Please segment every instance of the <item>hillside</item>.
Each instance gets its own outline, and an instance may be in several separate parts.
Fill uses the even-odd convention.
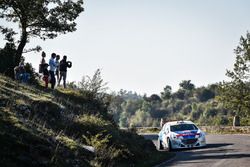
[[[0,75],[0,160],[0,166],[16,167],[41,166],[58,166],[62,167],[81,166],[110,166],[151,166],[156,164],[163,160],[168,159],[171,155],[165,152],[157,152],[151,141],[146,140],[142,137],[132,132],[120,130],[113,120],[112,116],[108,114],[108,105],[88,92],[81,92],[71,89],[46,90],[40,86],[32,86],[20,84],[6,77]]]

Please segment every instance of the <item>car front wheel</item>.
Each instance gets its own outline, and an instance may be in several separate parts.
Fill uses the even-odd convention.
[[[168,151],[172,151],[172,149],[171,140],[169,138],[167,139]]]
[[[158,137],[157,148],[158,150],[162,150],[163,148],[162,142]]]

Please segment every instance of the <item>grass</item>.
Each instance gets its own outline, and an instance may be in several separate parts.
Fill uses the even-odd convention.
[[[42,86],[34,86],[17,83],[9,78],[0,75],[0,166],[20,167],[29,166],[58,166],[62,167],[79,166],[98,166],[102,167],[123,166],[153,166],[169,158],[173,155],[167,152],[158,152],[152,142],[145,139],[135,133],[120,130],[113,120],[111,115],[108,114],[107,107],[102,101],[97,99],[89,92],[79,93],[81,92],[70,89],[45,90]],[[87,150],[82,146],[89,145],[95,148],[94,153]]]

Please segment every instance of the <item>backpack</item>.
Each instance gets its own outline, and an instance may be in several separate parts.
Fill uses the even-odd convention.
[[[43,73],[44,69],[44,64],[39,64],[39,73]]]

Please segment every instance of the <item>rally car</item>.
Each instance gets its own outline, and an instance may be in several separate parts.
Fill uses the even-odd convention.
[[[200,130],[193,122],[189,121],[175,121],[171,122],[168,122],[164,124],[161,130],[158,135],[158,141],[157,146],[158,150],[164,149],[168,149],[170,151],[173,149],[190,148],[201,147],[205,147],[206,145],[205,133]]]

